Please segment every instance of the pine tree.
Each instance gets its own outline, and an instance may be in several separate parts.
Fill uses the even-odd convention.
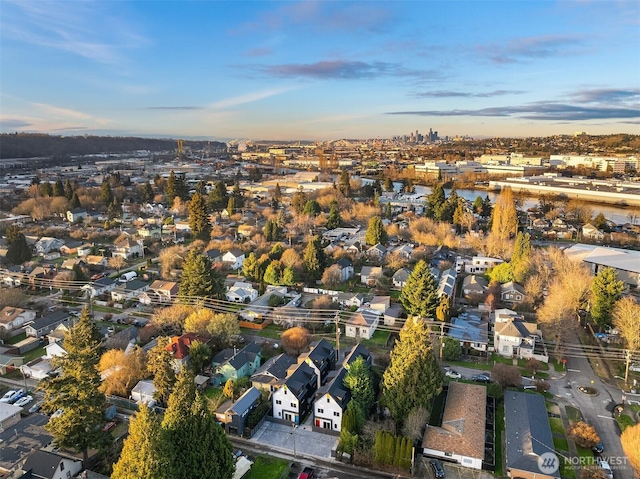
[[[442,183],[437,183],[433,188],[431,194],[427,197],[426,204],[426,210],[425,215],[430,218],[440,220],[439,213],[446,200],[446,197]]]
[[[11,264],[18,265],[30,260],[32,256],[32,251],[26,240],[26,238],[17,225],[13,224],[8,227],[6,231],[6,235],[7,249],[6,258]]]
[[[105,449],[113,440],[110,434],[101,429],[106,420],[104,412],[106,401],[105,395],[99,390],[101,379],[97,367],[102,349],[101,342],[102,338],[87,308],[85,308],[76,324],[71,327],[64,340],[63,347],[67,355],[53,358],[53,369],[61,369],[61,374],[47,381],[44,386],[45,392],[44,409],[48,411],[63,410],[62,414],[50,420],[46,427],[53,436],[55,443],[64,448],[70,448],[83,453],[84,462],[88,457],[88,449]]]
[[[59,179],[54,183],[53,188],[53,196],[59,197],[64,196],[65,192],[64,190],[64,186],[61,180]]]
[[[392,217],[392,210],[391,203],[389,202],[387,202],[385,206],[385,216],[387,219],[391,219]]]
[[[52,195],[53,189],[51,183],[47,182],[44,182],[39,185],[40,194],[45,197],[51,197]]]
[[[280,281],[281,284],[287,286],[294,286],[297,282],[297,276],[295,270],[288,266],[284,268]]]
[[[148,203],[152,201],[154,197],[154,193],[153,188],[149,182],[145,181],[141,186],[139,190],[140,199],[142,203]]]
[[[321,211],[321,207],[320,206],[316,200],[308,200],[305,205],[302,213],[306,215],[315,217],[319,215]]]
[[[326,227],[330,230],[333,229],[338,228],[342,225],[342,220],[340,214],[338,210],[337,204],[332,204],[330,208],[329,215],[328,215]]]
[[[384,189],[386,192],[390,192],[394,191],[393,183],[390,177],[387,176],[385,179],[384,184]]]
[[[279,260],[273,260],[267,267],[264,274],[263,279],[264,282],[271,285],[281,285],[281,276],[282,266]]]
[[[71,200],[73,196],[74,192],[73,188],[69,179],[67,178],[65,182],[64,189],[64,196],[68,199],[66,200]]]
[[[483,208],[483,200],[481,196],[478,196],[475,200],[473,204],[473,211],[477,214],[481,215]]]
[[[251,252],[247,258],[246,256],[243,266],[243,272],[247,279],[254,281],[258,281],[260,279],[259,272],[259,267],[258,260],[254,252]]]
[[[140,406],[138,411],[132,418],[129,424],[128,435],[124,442],[123,448],[118,462],[114,465],[111,479],[155,479],[159,477],[162,466],[162,457],[159,452],[160,438],[160,421],[157,415],[148,407]]]
[[[409,276],[405,285],[402,289],[399,299],[405,310],[409,315],[424,318],[434,318],[440,299],[437,291],[438,285],[426,262],[420,259]]]
[[[325,267],[325,259],[324,252],[321,246],[321,242],[319,236],[314,236],[309,242],[306,247],[303,259],[303,267],[308,278],[315,281],[321,278]]]
[[[351,197],[352,192],[351,190],[349,174],[346,170],[342,170],[339,181],[338,187],[345,198]]]
[[[244,197],[238,183],[236,182],[233,189],[232,194],[232,196],[235,200],[235,208],[244,208]]]
[[[368,416],[375,403],[375,392],[372,373],[369,367],[360,356],[347,367],[348,371],[343,381],[345,386],[350,390],[352,398],[352,402],[358,404],[364,415]]]
[[[307,195],[302,191],[298,191],[293,194],[290,203],[291,208],[297,213],[300,214],[302,213],[307,201]]]
[[[216,299],[222,297],[224,293],[224,280],[212,267],[211,261],[205,256],[192,249],[189,253],[184,264],[182,276],[179,291],[179,296],[190,298],[201,298]]]
[[[108,179],[104,179],[102,183],[101,190],[101,199],[104,204],[108,206],[109,205],[113,202],[114,198],[114,196],[111,189],[111,186]]]
[[[196,192],[189,203],[188,209],[189,213],[189,223],[192,234],[196,239],[200,239],[207,242],[211,239],[211,227],[207,210],[204,198],[200,193]]]
[[[381,216],[374,216],[369,220],[368,227],[365,234],[365,240],[366,244],[370,245],[381,244],[386,244],[388,237],[387,233],[380,217]]]
[[[149,352],[148,358],[147,369],[153,376],[153,384],[156,390],[154,395],[154,399],[163,405],[167,404],[171,391],[176,379],[175,373],[172,367],[172,361],[173,357],[171,352],[165,348],[169,344],[170,339],[166,337],[162,337],[158,339],[157,345]]]
[[[172,170],[167,180],[165,187],[165,191],[166,203],[170,209],[173,205],[175,197],[178,196],[178,188],[176,176],[175,172]]]
[[[228,199],[228,195],[225,183],[221,181],[215,183],[214,187],[209,194],[208,201],[209,206],[212,210],[217,211],[221,210],[227,205]]]
[[[236,197],[232,196],[228,198],[227,208],[226,208],[228,216],[232,216],[235,214],[236,210]]]
[[[430,345],[430,331],[423,319],[411,318],[406,321],[391,353],[391,361],[383,376],[382,387],[387,406],[399,427],[403,424],[411,410],[422,406],[429,409],[433,397],[441,392],[443,381],[443,377]]]
[[[71,210],[82,207],[78,196],[76,192],[74,190],[72,197],[70,201],[69,207]]]
[[[625,288],[624,282],[618,279],[616,270],[610,267],[603,269],[593,278],[591,288],[593,300],[593,304],[591,308],[591,316],[594,322],[602,328],[606,328],[611,325],[613,309],[616,302],[621,298]]]

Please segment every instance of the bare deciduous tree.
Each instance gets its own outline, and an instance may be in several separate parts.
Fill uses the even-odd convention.
[[[283,332],[281,338],[282,345],[287,354],[297,356],[307,348],[311,341],[311,336],[306,328],[300,327],[293,327]]]
[[[492,379],[500,384],[503,389],[507,387],[520,386],[521,382],[521,377],[519,368],[515,366],[511,366],[501,363],[496,363],[493,367],[491,371],[491,375]]]
[[[403,435],[417,441],[421,440],[423,437],[424,428],[430,416],[429,411],[424,407],[418,407],[410,412],[403,426],[402,431]]]
[[[616,302],[613,312],[613,326],[619,331],[620,335],[623,339],[628,350],[628,358],[640,351],[640,329],[638,322],[640,315],[640,306],[632,296],[627,296]],[[625,372],[625,383],[628,379],[628,371],[629,361],[627,361]]]
[[[323,274],[321,279],[322,283],[330,288],[334,287],[341,283],[341,270],[339,266],[334,264],[325,270]]]

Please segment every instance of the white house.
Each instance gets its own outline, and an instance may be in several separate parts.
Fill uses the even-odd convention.
[[[115,280],[105,276],[97,280],[82,286],[82,290],[92,298],[99,296],[105,293],[108,293],[114,290],[118,284]]]
[[[42,256],[53,251],[59,251],[61,247],[63,247],[65,243],[61,240],[56,238],[50,237],[41,237],[35,244],[36,255]]]
[[[375,283],[382,275],[383,271],[382,267],[376,266],[363,266],[361,270],[361,283],[367,285],[371,285]]]
[[[127,239],[116,244],[114,249],[112,252],[113,257],[119,256],[126,260],[143,256],[143,248],[141,244],[131,239]]]
[[[111,291],[111,297],[114,302],[121,302],[129,300],[137,300],[140,294],[149,290],[149,283],[138,280],[133,280],[126,283],[121,283]]]
[[[156,389],[154,385],[152,380],[140,380],[134,387],[131,392],[131,398],[135,401],[140,404],[150,404],[154,400],[154,396]]]
[[[227,301],[230,301],[240,303],[249,303],[256,300],[258,296],[258,291],[254,289],[250,283],[244,282],[235,282],[234,285],[229,288],[225,295]]]
[[[413,253],[414,248],[413,245],[409,244],[404,244],[400,246],[391,251],[394,253],[407,259],[410,259]]]
[[[66,213],[66,217],[69,222],[74,223],[80,220],[86,219],[88,215],[87,210],[83,208],[75,208],[72,210],[68,210]]]
[[[340,270],[341,274],[341,282],[348,281],[354,274],[354,270],[352,262],[346,257],[342,257],[336,264]]]
[[[26,323],[35,319],[36,315],[35,311],[18,308],[11,306],[5,306],[0,312],[0,328],[9,331],[15,330],[21,327]]]
[[[222,261],[232,269],[237,269],[242,268],[245,260],[245,254],[241,250],[236,248],[229,251],[225,253],[222,257]]]
[[[394,288],[398,289],[402,289],[405,285],[411,272],[408,268],[399,268],[394,274],[392,278],[392,283]]]
[[[346,321],[345,336],[360,339],[370,339],[373,335],[379,323],[382,312],[370,309],[359,309]]]
[[[54,452],[47,452],[49,451],[35,449],[29,455],[21,468],[25,475],[19,477],[27,477],[47,479],[66,479],[77,476],[81,471],[83,467],[82,460],[60,455]]]
[[[484,274],[487,270],[495,267],[504,261],[501,259],[489,257],[474,256],[470,263],[465,263],[465,273],[479,273]]]
[[[592,240],[601,241],[604,239],[604,232],[598,229],[593,225],[589,223],[582,226],[582,232],[583,238],[592,239]]]
[[[314,418],[313,426],[322,432],[324,431],[338,433],[341,431],[341,421],[351,396],[349,389],[344,384],[344,379],[347,372],[346,368],[342,367],[331,381],[326,384],[322,389],[317,392],[314,404]]]
[[[437,457],[450,461],[454,461],[463,466],[478,470],[482,469],[485,451],[486,393],[487,389],[485,386],[461,383],[451,381],[448,386],[441,426],[427,425],[422,444],[424,456]]]
[[[512,317],[502,321],[496,322],[494,330],[494,347],[496,352],[502,356],[509,357],[535,358],[544,362],[548,362],[548,356],[540,354],[535,354],[536,340],[540,340],[540,334],[536,324],[523,321],[516,317]]]
[[[317,389],[318,377],[315,370],[306,362],[301,362],[285,381],[283,385],[272,394],[273,417],[280,420],[293,424],[300,424],[302,419],[305,417],[310,408],[314,396]]]

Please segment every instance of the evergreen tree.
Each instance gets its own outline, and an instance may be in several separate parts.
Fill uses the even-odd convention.
[[[233,189],[232,196],[235,200],[235,207],[238,208],[244,208],[244,197],[238,183],[236,182]]]
[[[60,179],[59,179],[54,183],[53,190],[53,196],[60,197],[65,195],[64,185]]]
[[[72,210],[77,208],[81,208],[81,204],[78,196],[76,192],[74,190],[72,197],[70,201],[69,208]]]
[[[327,220],[326,228],[330,230],[332,229],[339,228],[342,224],[342,220],[338,209],[337,204],[332,202]]]
[[[461,228],[465,215],[466,211],[464,201],[460,199],[458,203],[454,212],[452,220],[453,220],[453,224]]]
[[[225,292],[224,284],[224,280],[212,267],[211,261],[205,256],[192,249],[189,253],[184,264],[182,276],[179,291],[179,296],[191,298],[216,299],[221,298]]]
[[[101,196],[100,196],[103,203],[108,206],[113,202],[114,198],[110,183],[107,178],[102,182],[101,191]]]
[[[479,195],[475,200],[473,204],[473,211],[477,214],[481,215],[483,208],[483,200],[481,196]]]
[[[258,260],[254,252],[251,252],[247,258],[246,256],[243,266],[243,272],[246,278],[252,281],[257,281],[261,279],[261,277],[259,274],[259,265]]]
[[[178,188],[177,181],[175,172],[172,169],[166,182],[165,189],[166,204],[170,208],[173,206],[174,200],[177,195],[178,197]]]
[[[452,223],[455,211],[461,199],[457,194],[456,189],[452,189],[451,193],[445,201],[440,208],[437,208],[436,213],[436,220]]]
[[[45,197],[51,197],[53,192],[52,184],[48,182],[44,182],[39,185],[40,194]]]
[[[282,234],[282,230],[275,220],[267,220],[263,229],[263,233],[266,241],[280,241]]]
[[[147,366],[148,371],[153,375],[153,384],[156,390],[154,394],[154,399],[163,405],[167,404],[171,391],[176,379],[175,373],[172,367],[172,361],[173,357],[170,351],[166,349],[170,342],[170,338],[164,337],[159,338],[156,346],[149,352]]]
[[[104,410],[106,402],[105,395],[99,390],[101,379],[97,368],[102,349],[101,336],[87,308],[85,308],[76,324],[71,327],[63,342],[63,347],[67,354],[53,359],[53,369],[61,369],[61,374],[45,382],[44,409],[48,411],[63,410],[62,414],[50,420],[46,426],[47,430],[53,435],[56,444],[64,448],[71,448],[82,453],[86,463],[89,449],[105,449],[113,440],[110,434],[102,429],[106,420]]]
[[[440,299],[437,292],[438,284],[425,261],[420,259],[409,276],[405,285],[402,289],[399,300],[407,313],[411,316],[426,318],[434,318]]]
[[[383,376],[383,391],[387,406],[399,427],[403,424],[411,410],[421,406],[429,409],[433,397],[442,391],[443,376],[430,346],[430,331],[427,325],[423,320],[415,318],[409,318],[402,329],[391,353],[391,361]]]
[[[307,202],[307,195],[302,191],[298,191],[293,194],[291,200],[290,204],[292,208],[296,213],[300,214],[302,213]]]
[[[208,199],[208,203],[210,208],[215,211],[220,211],[227,205],[228,201],[228,195],[225,183],[221,181],[215,183],[214,187],[209,194]]]
[[[359,357],[347,367],[348,371],[344,379],[344,385],[350,390],[353,402],[357,403],[365,416],[369,415],[375,403],[375,391],[372,372],[369,367],[364,361],[362,357]]]
[[[615,303],[621,298],[625,288],[624,282],[618,279],[616,270],[610,267],[602,269],[593,279],[591,287],[593,302],[591,309],[591,316],[594,322],[603,329],[610,327],[612,319],[612,315]]]
[[[122,215],[122,206],[119,201],[115,197],[112,202],[108,205],[107,211],[107,215],[110,221]]]
[[[64,189],[64,196],[68,199],[66,200],[71,200],[73,196],[74,192],[73,188],[69,179],[67,178],[65,182]]]
[[[236,211],[236,199],[234,196],[230,196],[232,197],[229,197],[226,210],[229,217],[234,215]]]
[[[370,245],[381,244],[386,244],[388,237],[387,233],[380,217],[381,216],[373,216],[369,221],[367,230],[365,234],[365,240],[366,244]]]
[[[145,181],[141,186],[139,190],[140,199],[142,203],[148,203],[152,201],[154,197],[154,193],[153,188],[149,182]]]
[[[347,170],[342,170],[341,173],[338,185],[338,187],[345,198],[351,197],[352,192],[351,190],[349,174]]]
[[[279,260],[273,260],[266,269],[263,277],[263,281],[268,284],[273,285],[279,285],[281,282],[281,278],[282,266]]]
[[[529,233],[523,235],[520,231],[516,237],[513,253],[510,262],[513,267],[513,280],[522,283],[526,278],[529,272],[530,266],[529,260],[531,255],[531,239]]]
[[[32,251],[26,240],[26,238],[17,225],[13,224],[7,227],[6,234],[7,249],[6,258],[11,264],[18,265],[30,260],[32,256]]]
[[[392,217],[392,210],[391,203],[389,202],[387,202],[385,206],[385,216],[387,219],[391,219]]]
[[[322,276],[326,263],[324,252],[321,245],[321,241],[318,236],[314,236],[309,242],[306,247],[303,259],[303,267],[308,278],[314,281],[320,279]]]
[[[442,207],[446,201],[446,197],[442,183],[438,183],[434,185],[431,194],[427,197],[426,204],[426,210],[425,215],[430,218],[434,219],[439,220],[439,215]]]
[[[276,185],[274,191],[273,198],[275,202],[280,203],[282,199],[282,194],[281,189],[279,183],[276,183]]]
[[[89,278],[84,272],[79,264],[74,264],[72,271],[74,272],[74,281],[86,282],[89,281]]]
[[[303,209],[302,213],[306,215],[315,217],[319,215],[321,211],[321,207],[320,206],[316,200],[308,200],[305,205]]]
[[[160,453],[164,463],[158,479],[232,479],[235,468],[235,459],[232,452],[234,448],[208,408],[203,397],[196,391],[193,373],[187,368],[183,368],[174,387],[161,427]]]
[[[490,216],[492,212],[492,204],[490,199],[488,195],[487,194],[485,198],[483,201],[481,215],[482,216],[486,218]]]
[[[384,184],[384,190],[387,192],[393,192],[394,190],[393,183],[390,177],[387,176],[385,179]]]
[[[204,197],[200,193],[196,192],[192,197],[188,207],[189,215],[189,223],[192,234],[196,239],[200,239],[207,242],[211,239],[211,227]]]
[[[295,270],[291,267],[288,266],[284,268],[280,281],[281,284],[287,286],[294,286],[297,282],[297,276]]]
[[[128,435],[124,442],[123,448],[118,462],[114,464],[111,479],[156,479],[161,475],[162,457],[159,452],[160,438],[160,421],[157,415],[148,407],[140,406],[138,411],[132,418],[129,423]]]

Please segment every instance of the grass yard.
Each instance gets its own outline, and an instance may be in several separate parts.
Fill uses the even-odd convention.
[[[548,401],[546,401],[546,408],[548,412],[555,414],[560,414],[560,410],[558,404],[554,402]]]
[[[23,333],[17,335],[6,340],[5,339],[5,343],[13,345],[25,339],[26,339],[26,333],[23,332]]]
[[[576,450],[577,448],[578,455],[580,458],[584,458],[582,463],[587,464],[592,460],[594,455],[591,449],[589,448],[584,448],[576,445]]]
[[[577,422],[582,420],[582,415],[579,409],[576,408],[572,406],[565,406],[565,411],[566,411],[569,422]]]
[[[361,342],[365,347],[369,347],[373,345],[380,347],[385,347],[386,343],[389,333],[382,331],[376,331],[373,335],[371,339],[365,340],[361,340]]]
[[[245,479],[279,479],[285,475],[285,473],[290,467],[289,461],[283,459],[265,456],[262,455],[257,457],[250,471],[245,477]]]
[[[576,479],[576,473],[574,465],[569,461],[558,455],[560,462],[560,474],[563,479]]]
[[[483,370],[490,371],[492,368],[492,364],[488,364],[485,362],[461,361],[448,361],[447,363],[453,366],[457,366],[470,368]]]
[[[565,432],[564,430],[564,426],[561,419],[559,418],[549,418],[550,427],[552,432],[562,436],[564,436]]]
[[[24,355],[24,361],[25,365],[28,362],[45,355],[46,354],[45,347],[41,346],[37,348],[27,352]]]
[[[554,446],[557,451],[561,451],[564,452],[568,451],[569,448],[567,439],[558,437],[554,437],[553,440]]]
[[[635,424],[632,418],[629,416],[625,414],[621,414],[621,415],[616,416],[616,420],[620,428],[620,431],[623,432],[627,427],[632,426]]]

